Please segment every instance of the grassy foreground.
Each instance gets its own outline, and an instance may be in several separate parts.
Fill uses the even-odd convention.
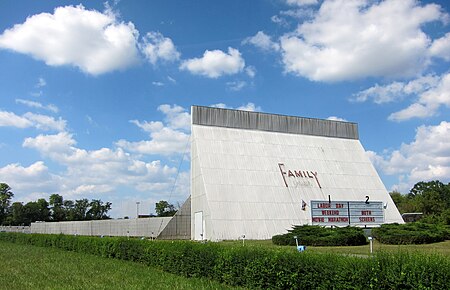
[[[211,280],[194,278],[186,278],[147,267],[142,264],[126,261],[105,258],[84,254],[65,251],[53,248],[47,248],[9,243],[0,241],[0,289],[232,289],[230,287]]]
[[[431,254],[439,254],[447,256],[450,256],[450,240],[442,242],[429,244],[417,245],[394,245],[382,244],[375,240],[373,246],[374,253],[383,252],[395,253],[396,252],[417,252]],[[354,255],[368,255],[370,250],[368,245],[364,245],[362,246],[353,246],[331,247],[307,247],[307,251],[326,253],[338,253]],[[260,247],[278,249],[283,249],[287,251],[296,251],[295,247],[289,246],[282,246],[274,245],[271,240],[264,240],[260,241],[254,240],[245,240],[245,246],[250,247]],[[232,246],[242,246],[242,241],[225,241],[221,244]]]
[[[293,247],[270,247],[250,242],[240,246],[230,244],[212,243],[201,244],[190,241],[147,241],[138,239],[28,234],[0,233],[0,240],[23,245],[32,245],[53,248],[140,263],[151,267],[142,267],[149,272],[156,272],[154,268],[185,277],[205,277],[225,284],[250,288],[269,289],[449,289],[448,284],[450,280],[450,257],[439,254],[417,253],[398,251],[394,252],[380,251],[371,258],[341,254],[336,251],[329,253],[318,253],[313,248],[303,253],[296,253]],[[34,282],[38,283],[41,276],[49,281],[55,280],[61,283],[49,287],[56,290],[71,283],[69,288],[98,288],[122,288],[128,289],[139,288],[154,289],[167,288],[182,289],[184,284],[169,285],[171,278],[156,280],[148,277],[146,271],[135,274],[133,270],[117,270],[116,262],[88,256],[97,261],[90,263],[64,256],[61,265],[42,270],[40,258],[41,254],[37,254],[26,271],[22,270],[20,265],[10,272],[20,272],[13,278],[20,281],[19,288],[27,288],[27,271],[33,272]],[[124,282],[130,277],[136,280],[142,279],[143,283],[134,286],[129,282]],[[190,286],[184,288],[217,288],[211,284]],[[3,284],[6,289],[14,288],[14,283],[5,285],[4,281],[0,281],[0,288]],[[69,260],[72,264],[70,269],[64,269]],[[7,259],[14,261],[16,255],[10,255]],[[26,255],[21,263],[28,264]],[[109,279],[113,280],[108,284],[100,284]],[[44,284],[37,284],[35,288],[43,288]],[[47,264],[54,265],[52,260]],[[0,278],[4,274],[0,270]],[[6,259],[0,256],[2,262]]]

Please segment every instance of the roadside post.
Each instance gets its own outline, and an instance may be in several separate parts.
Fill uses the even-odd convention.
[[[370,253],[372,256],[373,250],[373,237],[369,236],[368,238],[370,245]]]
[[[294,236],[294,238],[296,242],[297,251],[300,252],[302,252],[306,250],[306,246],[302,245],[299,245],[298,242],[298,237],[296,236]]]

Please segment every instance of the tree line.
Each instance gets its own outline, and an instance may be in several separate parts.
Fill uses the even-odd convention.
[[[430,223],[450,225],[450,183],[445,184],[437,180],[433,181],[425,182],[419,182],[415,184],[408,194],[401,194],[400,192],[396,191],[391,192],[390,194],[400,213],[423,213],[422,221]]]
[[[51,194],[48,201],[43,198],[23,204],[22,202],[12,202],[14,195],[8,184],[4,183],[0,183],[0,225],[9,225],[14,226],[25,225],[29,225],[33,222],[38,221],[75,221],[92,220],[111,219],[107,214],[112,204],[109,202],[104,202],[99,199],[92,199],[90,202],[87,198],[76,200],[65,200],[60,194]]]
[[[52,194],[48,201],[43,198],[24,204],[21,202],[11,202],[14,195],[11,188],[5,183],[0,183],[0,225],[28,225],[32,222],[39,221],[75,221],[92,220],[111,219],[107,214],[112,204],[109,202],[104,202],[99,199],[92,199],[90,202],[87,198],[76,200],[65,200],[60,194]],[[395,204],[401,213],[406,213],[421,212],[424,216],[422,220],[431,223],[437,223],[450,225],[450,183],[445,184],[437,180],[426,182],[419,182],[415,184],[408,194],[402,194],[396,190],[390,193]],[[167,201],[162,200],[155,205],[156,216],[173,216],[177,211],[174,205],[168,203]]]

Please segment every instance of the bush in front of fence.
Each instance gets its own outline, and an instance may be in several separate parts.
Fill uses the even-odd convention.
[[[413,222],[415,223],[397,224],[384,224],[378,228],[374,228],[372,231],[373,236],[382,243],[389,244],[424,244],[440,242],[450,238],[450,231],[447,226],[436,224],[430,224],[419,222]]]
[[[217,280],[226,284],[250,288],[293,289],[398,289],[445,289],[450,278],[450,259],[444,256],[416,254],[378,254],[372,257],[366,258],[307,252],[299,253],[281,248],[277,249],[243,246],[228,246],[215,243],[199,243],[188,241],[155,241],[121,238],[107,238],[76,236],[28,234],[0,233],[0,240],[31,245],[60,248],[66,250],[92,254],[105,257],[129,260],[146,264],[169,272],[188,277],[204,277]]]

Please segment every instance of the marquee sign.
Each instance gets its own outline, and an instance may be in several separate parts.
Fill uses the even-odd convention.
[[[383,203],[378,201],[373,202],[361,201],[311,201],[311,208],[312,224],[315,225],[332,226],[330,225],[339,226],[346,226],[350,225],[355,226],[377,226],[384,223],[384,210]]]

